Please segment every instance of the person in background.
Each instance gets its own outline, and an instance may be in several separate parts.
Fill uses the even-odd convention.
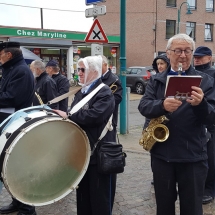
[[[22,52],[20,48],[20,44],[17,42],[4,42],[0,44],[0,61],[2,65],[2,73],[0,93],[0,123],[2,123],[5,119],[16,111],[25,108],[30,107],[32,104],[34,96],[34,78],[32,74],[23,57]],[[18,215],[36,215],[35,207],[28,205],[22,203],[14,198],[12,198],[12,204],[0,208],[0,214],[7,214],[12,213],[18,211]]]
[[[79,186],[76,193],[77,199],[77,215],[112,215],[112,206],[111,208],[112,198],[111,174],[102,174],[97,171],[96,151],[90,156],[90,162],[87,170],[84,176],[78,186]],[[79,125],[86,133],[89,139],[91,150],[93,149],[95,144],[100,136],[110,117],[114,113],[115,104],[114,97],[109,87],[105,85],[81,108],[76,112],[71,115],[59,110],[54,110],[60,115],[65,118],[67,117],[71,120]],[[102,83],[101,79],[102,69],[102,60],[101,56],[90,56],[78,60],[78,71],[79,81],[82,89],[75,94],[74,101],[72,102],[71,109],[78,103],[88,95]],[[109,141],[110,130],[108,131],[102,140]],[[102,144],[101,140],[100,144]]]
[[[123,91],[121,83],[119,79],[119,77],[112,73],[111,69],[109,68],[108,67],[108,61],[106,57],[104,56],[102,56],[102,82],[109,86],[111,89],[114,96],[115,102],[115,108],[113,114],[113,121],[112,119],[113,130],[111,131],[109,136],[113,142],[117,142],[116,138],[117,132],[118,114],[119,105],[122,100],[122,91]],[[113,207],[115,195],[116,185],[117,174],[112,174],[112,207]]]
[[[158,55],[158,56],[154,58],[152,65],[153,69],[158,73],[160,72],[160,73],[166,70],[170,63],[168,58],[167,57],[165,52],[164,54]]]
[[[175,215],[175,202],[177,199],[177,193],[176,184],[178,184],[178,194],[180,205],[180,215],[203,215],[202,201],[204,190],[204,186],[207,174],[207,146],[205,126],[211,120],[207,117],[213,112],[215,105],[215,98],[214,79],[210,76],[194,69],[191,65],[195,43],[192,38],[185,34],[176,34],[168,40],[166,50],[167,56],[170,60],[170,67],[165,71],[152,76],[147,84],[146,91],[139,103],[138,109],[142,115],[150,119],[156,118],[164,115],[170,120],[165,124],[169,130],[169,137],[163,143],[155,143],[150,152],[153,160],[152,166],[156,201],[157,207],[157,215]],[[182,64],[182,69],[185,74],[190,76],[201,75],[202,79],[200,87],[192,86],[192,90],[190,98],[181,101],[174,98],[165,98],[164,95],[166,84],[167,76],[174,73],[177,75],[179,64]]]
[[[205,188],[202,202],[203,204],[207,204],[211,202],[214,198],[215,188],[215,129],[214,125],[209,125],[211,126],[207,126],[207,132],[208,140],[207,145],[208,165],[209,168],[205,184]],[[209,75],[215,78],[215,69],[211,67],[212,53],[211,49],[205,46],[200,46],[198,47],[197,47],[194,53],[194,65],[196,70],[200,71]]]
[[[47,63],[46,67],[46,71],[49,75],[49,76],[53,78],[56,83],[58,91],[58,96],[62,95],[69,92],[70,86],[69,81],[65,76],[60,73],[60,69],[57,62],[55,60],[51,60]],[[59,110],[61,110],[65,112],[67,112],[68,108],[68,98],[62,99],[64,100],[59,101]]]
[[[34,75],[36,84],[35,85],[35,91],[39,96],[41,99],[43,104],[46,104],[53,99],[58,96],[57,86],[54,80],[46,73],[45,69],[45,65],[42,61],[38,60],[36,60],[31,63],[30,68]],[[33,102],[34,107],[35,106],[37,105],[41,105],[41,101],[39,101],[37,96],[35,95]],[[48,105],[52,108],[57,109],[59,108],[58,103],[54,103],[50,105]]]

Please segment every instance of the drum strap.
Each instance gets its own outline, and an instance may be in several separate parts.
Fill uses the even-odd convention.
[[[106,85],[103,83],[102,83],[97,87],[90,93],[80,101],[73,107],[69,113],[71,115],[76,112],[86,104],[99,90],[104,86]]]
[[[69,92],[55,98],[47,103],[47,105],[48,105],[59,102],[60,101],[68,97],[77,93],[82,87],[75,87],[77,88],[70,91]]]

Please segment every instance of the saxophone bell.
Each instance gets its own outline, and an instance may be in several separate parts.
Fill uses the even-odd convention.
[[[140,138],[139,143],[146,151],[150,151],[156,142],[163,142],[168,139],[169,135],[169,129],[163,124],[161,123],[164,123],[169,120],[164,115],[157,118],[151,120],[147,128],[144,129],[142,133],[142,137]]]

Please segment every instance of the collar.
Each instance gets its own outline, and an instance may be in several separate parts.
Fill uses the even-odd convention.
[[[195,66],[195,69],[201,71],[206,70],[204,69],[208,69],[212,66],[210,66],[210,62],[208,62],[208,63],[200,65]]]
[[[3,64],[2,63],[2,68],[5,69],[6,69],[12,66],[18,62],[22,60],[24,60],[22,53],[21,55],[15,57]]]
[[[90,84],[82,88],[81,91],[84,95],[85,94],[89,93],[89,92],[99,79],[96,80]]]
[[[57,77],[60,73],[59,72],[54,74],[53,73],[52,78]]]
[[[108,70],[101,76],[103,77],[110,71]]]
[[[48,75],[45,71],[41,73],[39,77],[36,77],[36,79],[37,81],[41,79],[43,78],[41,77],[48,76]]]

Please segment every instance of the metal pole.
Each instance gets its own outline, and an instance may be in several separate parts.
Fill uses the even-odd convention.
[[[120,134],[126,134],[127,128],[126,129],[127,123],[127,119],[126,111],[127,113],[126,102],[126,78],[125,74],[126,66],[126,0],[120,0],[120,79],[122,84],[123,90],[122,97],[122,101],[120,105]]]
[[[43,29],[43,12],[42,8],[40,8],[41,20],[41,29]]]
[[[180,25],[180,9],[178,9],[178,21],[177,30],[177,34],[179,34],[180,30],[179,31]]]
[[[181,8],[183,4],[187,4],[187,14],[192,14],[192,12],[190,10],[190,6],[188,2],[182,2],[179,9],[178,10],[178,21],[177,30],[177,34],[181,33],[180,32],[180,20]]]

